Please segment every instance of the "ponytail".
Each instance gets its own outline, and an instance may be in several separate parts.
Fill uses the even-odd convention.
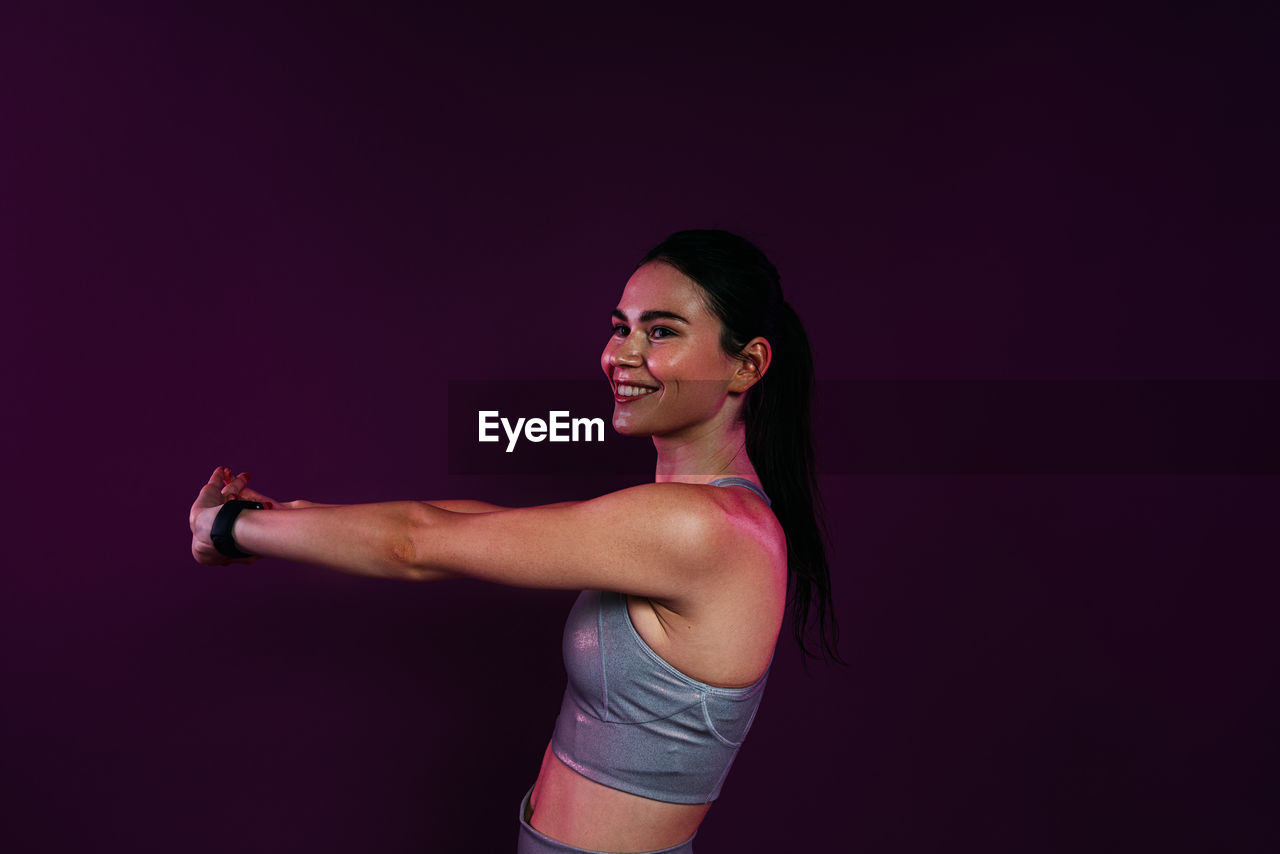
[[[790,305],[780,300],[772,327],[773,336],[765,335],[773,346],[773,360],[761,381],[749,392],[746,439],[747,451],[766,492],[772,498],[774,511],[786,535],[788,559],[788,598],[794,636],[805,658],[813,657],[808,644],[811,610],[816,612],[818,653],[834,661],[841,661],[838,651],[839,630],[832,599],[829,567],[825,547],[825,510],[817,482],[811,430],[811,401],[813,381],[813,363],[808,337],[799,318]]]

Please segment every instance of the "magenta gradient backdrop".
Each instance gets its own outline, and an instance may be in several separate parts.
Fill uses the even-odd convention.
[[[191,562],[185,511],[215,464],[250,470],[265,493],[324,501],[467,497],[519,504],[583,497],[634,481],[611,476],[450,477],[444,450],[448,381],[594,378],[613,303],[637,257],[672,229],[719,225],[753,236],[773,257],[812,336],[820,379],[1277,379],[1275,14],[1158,9],[1060,14],[910,8],[892,12],[785,5],[768,13],[644,5],[442,12],[399,6],[51,3],[10,5],[0,15],[0,273],[5,297],[5,518],[1,637],[4,793],[0,847],[7,851],[376,852],[513,850],[517,800],[534,778],[564,684],[557,639],[572,593],[364,580],[278,562],[215,570]],[[1260,851],[1277,845],[1276,477],[824,476],[846,667],[803,670],[785,638],[753,733],[699,838],[698,851]]]

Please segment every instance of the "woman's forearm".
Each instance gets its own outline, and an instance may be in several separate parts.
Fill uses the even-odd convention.
[[[507,508],[485,502],[473,500],[459,500],[449,499],[421,502],[438,508],[457,513],[483,513],[499,511]],[[323,508],[341,507],[350,505],[317,503],[303,500],[282,503],[281,506],[286,509]]]
[[[299,508],[286,511],[269,510],[241,512],[235,521],[232,534],[240,549],[254,555],[274,557],[321,566],[353,574],[411,580],[429,580],[446,577],[446,573],[414,569],[404,558],[411,546],[411,531],[425,509],[422,502],[398,501],[381,503]],[[432,508],[429,512],[444,513],[448,511]]]

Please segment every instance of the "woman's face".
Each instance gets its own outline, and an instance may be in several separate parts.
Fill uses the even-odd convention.
[[[677,435],[721,419],[728,421],[737,412],[727,411],[729,382],[739,367],[739,361],[725,354],[720,345],[722,322],[705,307],[699,285],[671,265],[656,260],[640,267],[628,281],[611,319],[612,334],[601,356],[601,365],[612,384],[615,402],[612,424],[619,433],[630,435]]]

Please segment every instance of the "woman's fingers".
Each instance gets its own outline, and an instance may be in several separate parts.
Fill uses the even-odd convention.
[[[221,505],[225,500],[222,494],[224,479],[229,474],[229,470],[221,466],[215,469],[209,480],[200,490],[189,512],[189,523],[194,531],[196,517],[201,510],[210,507]]]
[[[236,499],[247,485],[250,476],[247,471],[227,480],[221,491],[222,496],[228,500]]]
[[[200,498],[205,498],[206,494],[211,495],[219,494],[226,482],[226,479],[229,474],[229,470],[225,467],[221,466],[215,469],[209,480],[202,488],[200,492]]]

